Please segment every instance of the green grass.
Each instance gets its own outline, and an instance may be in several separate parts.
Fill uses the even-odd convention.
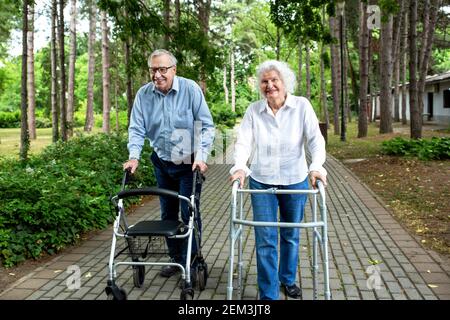
[[[20,128],[2,128],[0,131],[0,157],[12,157],[17,158],[19,157],[20,143]],[[52,143],[52,128],[38,128],[36,131],[37,139],[33,140],[30,140],[30,154],[35,154],[39,153],[42,149]],[[74,135],[83,132],[83,128],[75,128]],[[99,128],[93,128],[93,133],[96,133],[102,130]]]
[[[334,135],[334,128],[331,126],[328,130],[328,138],[327,151],[337,158],[340,159],[355,158],[366,158],[380,153],[381,147],[381,141],[389,139],[390,135],[383,136],[379,134],[379,128],[374,123],[368,124],[368,137],[364,138],[357,138],[358,127],[356,121],[347,124],[346,137],[346,141],[342,142],[339,135]]]

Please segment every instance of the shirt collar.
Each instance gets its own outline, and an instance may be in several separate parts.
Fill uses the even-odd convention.
[[[175,74],[173,81],[172,86],[168,93],[173,90],[177,92],[179,91],[179,80],[177,76]],[[154,84],[152,89],[154,93],[156,91],[160,92],[161,91],[157,90],[156,86]]]
[[[296,106],[294,96],[293,96],[289,93],[287,93],[287,96],[284,105],[286,107],[295,108]],[[270,108],[268,104],[267,99],[264,99],[259,111],[261,113],[265,111],[269,112]]]

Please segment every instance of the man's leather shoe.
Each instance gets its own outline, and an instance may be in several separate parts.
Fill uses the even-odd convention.
[[[301,299],[302,297],[302,291],[294,282],[294,284],[289,286],[284,284],[282,284],[285,294],[286,295],[291,298],[297,299]]]
[[[168,266],[164,266],[160,272],[160,276],[168,278],[180,272],[181,270],[178,266],[174,266],[170,265]]]

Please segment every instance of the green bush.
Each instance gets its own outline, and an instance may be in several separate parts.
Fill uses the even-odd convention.
[[[75,138],[65,143],[56,143],[46,148],[41,154],[30,159],[25,165],[17,161],[6,159],[0,162],[0,230],[0,260],[4,266],[9,267],[29,258],[38,258],[44,253],[52,254],[79,240],[82,233],[92,230],[105,228],[114,218],[111,209],[110,197],[119,191],[122,175],[122,164],[128,157],[125,136],[99,134]],[[153,169],[149,161],[150,148],[145,146],[141,162],[132,186],[155,185]]]
[[[16,128],[20,127],[20,120],[21,122],[20,115],[20,111],[10,112],[1,112],[0,110],[0,128]]]
[[[211,106],[210,104],[210,109],[213,119],[215,126],[222,125],[229,128],[235,127],[234,126],[236,122],[237,115],[231,110],[231,106],[230,105],[222,104],[212,104]]]
[[[400,156],[416,156],[422,160],[435,160],[450,159],[450,137],[433,137],[430,139],[406,139],[398,137],[382,143],[382,151],[384,154]]]
[[[35,122],[36,128],[51,128],[52,126],[52,121],[50,119],[41,117],[37,117]]]

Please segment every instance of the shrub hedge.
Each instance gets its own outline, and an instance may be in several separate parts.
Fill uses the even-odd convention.
[[[38,258],[44,253],[53,254],[68,245],[76,243],[82,233],[92,230],[105,228],[114,218],[109,198],[119,190],[122,176],[122,164],[128,157],[126,136],[98,134],[94,135],[77,137],[65,143],[56,143],[46,148],[40,155],[32,157],[26,164],[6,159],[0,162],[0,224],[0,260],[4,266],[9,267],[29,258]],[[138,171],[135,175],[134,186],[155,184],[154,172],[149,159],[150,148],[146,145],[143,152]]]
[[[433,137],[430,139],[406,139],[399,137],[382,142],[382,151],[384,154],[400,156],[416,156],[422,160],[437,160],[450,159],[450,137]]]

